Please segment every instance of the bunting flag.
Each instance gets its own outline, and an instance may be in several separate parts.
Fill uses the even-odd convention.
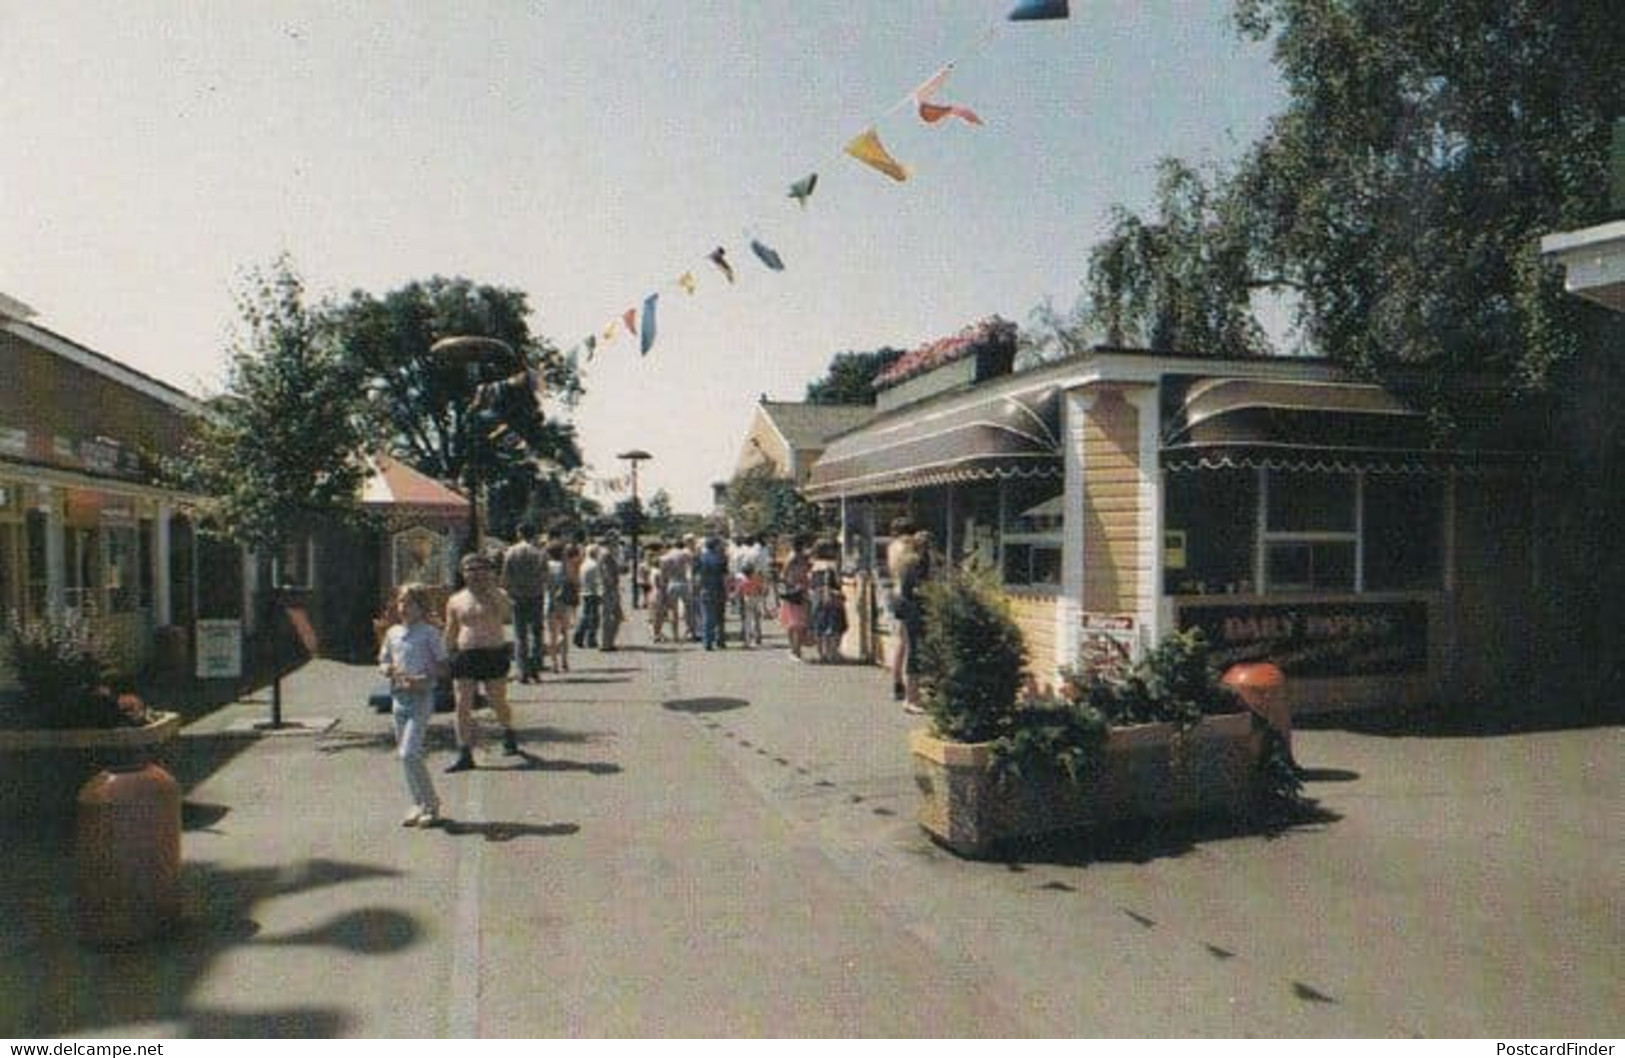
[[[783,271],[785,266],[778,253],[758,240],[753,239],[750,244],[750,248],[766,267],[775,271]]]
[[[899,182],[906,181],[909,176],[908,170],[894,159],[884,148],[874,127],[871,127],[847,144],[845,148],[845,153]]]
[[[587,360],[590,362],[594,357],[598,340],[596,335],[588,335],[584,340],[584,344],[587,351]]]
[[[602,333],[602,341],[606,344],[613,342],[617,334],[620,321],[612,319],[605,326]]]
[[[815,189],[818,179],[818,174],[814,172],[790,185],[787,196],[797,201],[799,205],[805,208],[808,199]]]
[[[1006,18],[1010,21],[1033,21],[1069,19],[1068,0],[1021,0]]]
[[[733,268],[726,258],[726,250],[719,245],[708,255],[708,259],[721,270],[731,285],[735,280]]]
[[[697,283],[692,271],[685,271],[677,280],[678,285],[686,294],[691,296],[695,294]]]
[[[942,86],[951,72],[952,67],[945,68],[912,93],[921,119],[928,124],[935,124],[949,117],[957,117],[970,124],[983,125],[982,119],[973,111],[963,106],[933,102],[932,98]]]
[[[636,321],[637,308],[634,306],[629,308],[623,313],[621,318],[625,329],[629,336],[634,336],[638,334],[638,329]]]
[[[640,355],[646,355],[654,343],[656,334],[656,307],[659,293],[652,293],[644,300],[642,310],[642,328],[639,336],[640,346]]]

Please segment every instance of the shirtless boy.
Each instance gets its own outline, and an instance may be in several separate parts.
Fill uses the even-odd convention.
[[[512,646],[506,639],[506,626],[512,618],[512,604],[508,595],[498,586],[496,564],[484,555],[472,554],[464,557],[460,566],[466,586],[448,599],[444,634],[453,682],[458,757],[446,772],[468,771],[475,767],[472,751],[477,729],[472,713],[478,689],[483,688],[486,698],[502,726],[504,753],[515,756],[520,752],[506,693]]]

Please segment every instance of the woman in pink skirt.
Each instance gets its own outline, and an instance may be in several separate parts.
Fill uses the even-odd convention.
[[[779,606],[779,622],[786,632],[791,654],[799,661],[802,657],[802,648],[810,640],[809,625],[809,594],[811,563],[808,549],[811,540],[805,535],[798,535],[793,539],[792,552],[784,566],[778,586]]]

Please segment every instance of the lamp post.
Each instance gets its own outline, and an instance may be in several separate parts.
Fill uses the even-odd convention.
[[[641,461],[653,459],[652,454],[640,449],[632,449],[618,454],[616,458],[627,461],[630,465],[632,512],[632,524],[630,530],[632,554],[629,595],[632,609],[638,608],[639,589],[638,566],[640,559],[639,529],[641,528],[642,512],[638,497],[638,466]]]
[[[468,388],[468,400],[471,407],[486,365],[506,360],[516,364],[520,360],[511,345],[501,339],[478,336],[451,336],[435,341],[429,352],[465,369]],[[476,423],[470,422],[468,449],[465,456],[470,505],[468,531],[462,554],[478,551],[480,536],[479,502],[481,479],[480,457],[485,447]]]

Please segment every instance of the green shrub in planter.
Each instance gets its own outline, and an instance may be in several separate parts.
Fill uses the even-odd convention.
[[[1115,678],[1063,668],[1059,694],[1030,700],[1010,712],[1005,723],[989,738],[995,741],[994,764],[1002,776],[1015,777],[1034,767],[1051,767],[1076,782],[1086,773],[1111,728],[1169,722],[1182,731],[1193,727],[1204,716],[1244,711],[1244,706],[1220,680],[1201,630],[1172,633],[1143,657],[1126,676]]]
[[[1023,637],[1000,590],[987,574],[955,571],[944,579],[926,584],[924,591],[925,630],[920,655],[922,702],[939,736],[953,741],[976,742],[992,740],[1006,731],[1023,682],[1026,653]]]

